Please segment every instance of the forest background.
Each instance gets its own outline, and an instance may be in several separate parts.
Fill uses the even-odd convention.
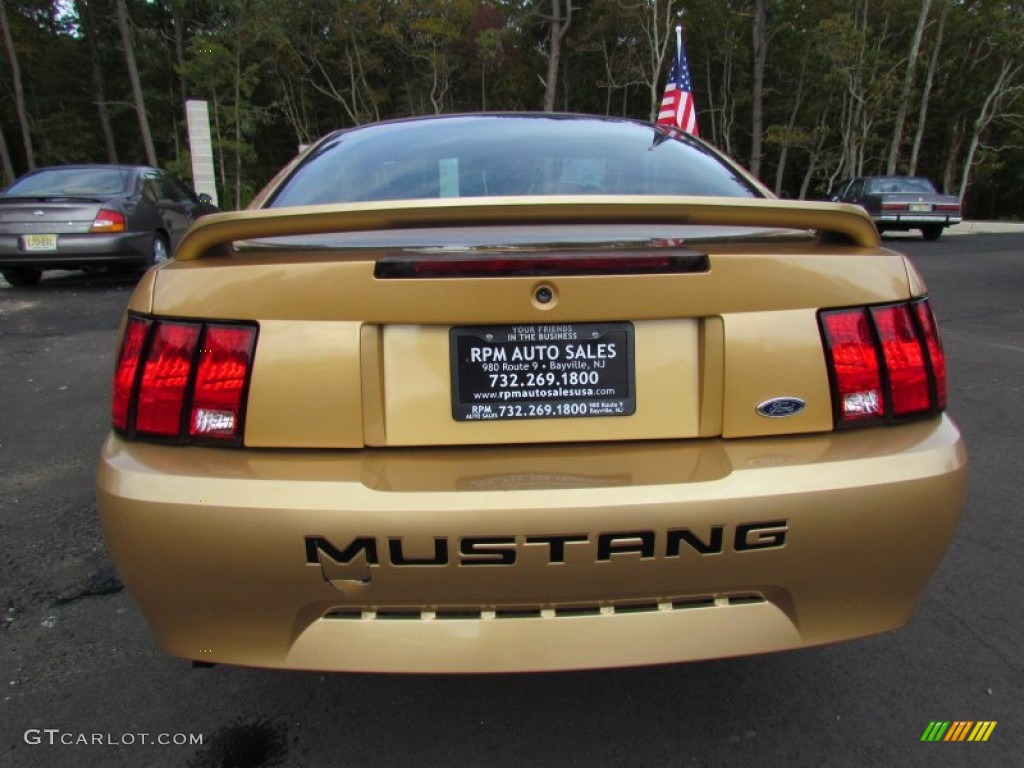
[[[656,112],[675,45],[675,25],[683,19],[701,136],[737,159],[779,194],[794,198],[823,198],[840,179],[862,174],[922,174],[961,197],[971,218],[1024,219],[1024,0],[397,0],[0,0],[0,159],[5,182],[36,166],[77,162],[151,163],[191,178],[184,101],[205,98],[210,107],[221,207],[240,208],[305,144],[335,128],[412,115],[491,110],[580,112],[651,120]]]

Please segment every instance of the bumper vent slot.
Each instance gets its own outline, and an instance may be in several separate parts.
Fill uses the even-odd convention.
[[[762,595],[754,593],[738,593],[729,595],[705,596],[690,596],[667,599],[636,600],[617,603],[594,603],[541,606],[487,607],[385,608],[337,608],[324,615],[323,619],[336,620],[406,621],[411,620],[500,620],[556,618],[587,616],[605,616],[641,613],[672,612],[704,608],[718,608],[767,602]]]

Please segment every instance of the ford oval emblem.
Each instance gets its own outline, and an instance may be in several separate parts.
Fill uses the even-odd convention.
[[[778,397],[764,401],[757,406],[757,412],[763,416],[770,418],[783,418],[796,415],[805,409],[806,405],[805,401],[796,397]]]

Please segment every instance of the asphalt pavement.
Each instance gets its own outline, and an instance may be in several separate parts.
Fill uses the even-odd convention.
[[[92,492],[96,457],[107,426],[115,331],[134,282],[130,277],[53,273],[37,289],[0,288],[0,654],[0,766],[332,766],[510,766],[748,766],[851,766],[1020,766],[1024,761],[1024,560],[1019,551],[1024,505],[1024,414],[1024,234],[975,232],[926,244],[914,235],[885,236],[885,245],[908,252],[930,288],[949,360],[951,413],[963,429],[971,458],[970,492],[956,538],[909,626],[886,635],[840,645],[766,656],[647,668],[537,675],[428,676],[330,675],[223,667],[196,670],[158,650],[138,610],[111,568],[97,522]],[[930,721],[995,721],[987,743],[921,742]]]

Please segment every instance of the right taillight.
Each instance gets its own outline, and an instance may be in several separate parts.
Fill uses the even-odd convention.
[[[825,310],[819,315],[833,397],[835,420],[838,426],[876,423],[885,421],[932,415],[942,410],[946,403],[946,381],[945,362],[936,324],[927,299],[921,299],[910,302],[878,306]]]
[[[127,231],[126,220],[124,215],[116,211],[105,209],[101,209],[95,217],[90,229],[90,233],[116,233]]]
[[[935,318],[928,301],[922,300],[913,304],[923,334],[936,387],[937,405],[939,409],[945,409],[947,402],[947,381],[945,357]]]
[[[251,371],[257,328],[253,324],[209,322],[142,317],[133,315],[128,319],[114,377],[112,404],[112,426],[128,437],[240,444],[243,435],[245,396]]]

